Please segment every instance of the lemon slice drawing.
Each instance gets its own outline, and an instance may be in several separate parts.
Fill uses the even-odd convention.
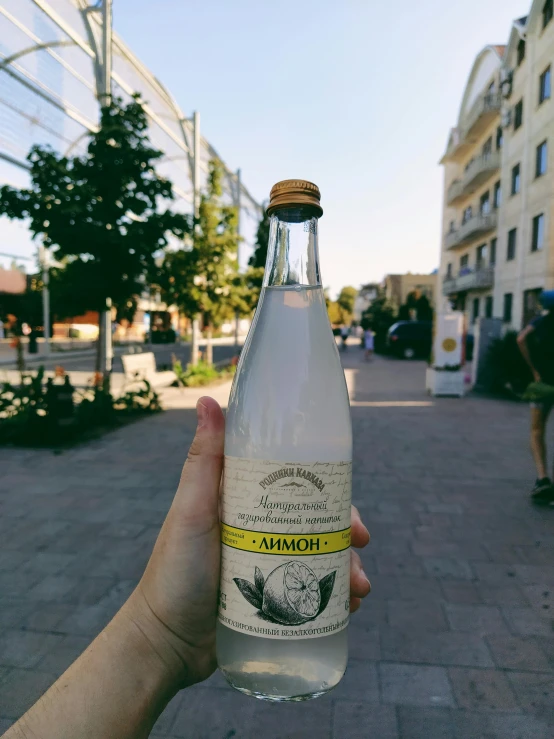
[[[287,562],[273,569],[265,580],[260,568],[255,568],[254,583],[241,578],[232,578],[244,598],[253,606],[260,611],[267,620],[286,625],[299,625],[315,618],[323,612],[329,603],[335,583],[336,571],[330,572],[319,581],[313,571],[303,562]]]
[[[282,565],[273,570],[266,580],[263,593],[262,612],[281,623],[293,625],[302,623],[316,616],[319,610],[321,599],[319,584],[318,580],[313,571],[303,563],[290,562]]]

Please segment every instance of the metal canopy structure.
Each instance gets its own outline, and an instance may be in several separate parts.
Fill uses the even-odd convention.
[[[152,144],[166,154],[158,165],[159,172],[173,183],[175,198],[174,208],[182,212],[194,212],[194,185],[201,190],[205,183],[209,160],[219,156],[213,146],[196,131],[198,158],[195,168],[195,116],[187,118],[169,92],[113,32],[111,45],[106,43],[102,19],[103,0],[92,4],[87,0],[0,0],[0,158],[3,168],[17,168],[21,174],[28,167],[26,156],[32,144],[49,145],[66,155],[84,152],[88,133],[97,127],[99,118],[99,101],[109,85],[103,75],[106,69],[111,70],[111,93],[128,103],[135,92],[140,95],[150,122],[149,134]],[[240,175],[225,168],[224,194],[238,207],[241,215],[258,221],[262,209],[241,182]],[[106,47],[112,59],[103,59]]]

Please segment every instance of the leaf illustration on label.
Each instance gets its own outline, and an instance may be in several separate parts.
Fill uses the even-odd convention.
[[[331,597],[335,581],[336,575],[336,570],[324,577],[319,581],[320,597],[321,597],[320,606],[318,613],[318,615],[322,613],[327,606]]]
[[[260,569],[256,565],[255,570],[254,579],[255,585],[259,593],[263,595],[263,591],[265,582],[263,574]]]
[[[262,601],[263,597],[260,591],[253,584],[246,580],[241,578],[233,578],[234,581],[244,598],[257,609],[262,609]]]

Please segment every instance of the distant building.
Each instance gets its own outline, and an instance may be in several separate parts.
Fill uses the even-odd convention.
[[[514,21],[507,46],[487,46],[476,58],[464,91],[456,127],[451,130],[446,151],[441,161],[444,166],[443,237],[439,274],[441,293],[456,309],[464,311],[470,328],[479,316],[502,318],[507,328],[519,329],[535,314],[541,290],[554,288],[554,177],[552,172],[554,141],[554,103],[552,99],[552,68],[554,64],[554,0],[533,0],[529,15]]]
[[[24,293],[26,289],[27,279],[25,273],[15,269],[6,270],[0,267],[0,293],[15,294],[20,294]]]
[[[406,302],[408,294],[415,291],[427,297],[432,306],[436,306],[436,293],[438,277],[436,273],[428,274],[417,274],[407,273],[405,274],[392,274],[385,277],[384,282],[385,296],[387,300],[395,305],[397,309]]]

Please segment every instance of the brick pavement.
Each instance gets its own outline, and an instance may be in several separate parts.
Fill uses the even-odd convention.
[[[354,497],[372,532],[372,543],[362,558],[374,589],[362,612],[352,619],[350,667],[341,685],[330,695],[308,704],[271,706],[244,697],[229,689],[219,675],[176,696],[156,726],[153,736],[198,739],[247,739],[262,734],[267,739],[316,737],[323,739],[550,739],[554,734],[554,510],[531,508],[524,497],[533,475],[527,449],[527,410],[522,404],[478,398],[428,400],[423,392],[423,364],[379,359],[369,366],[361,363],[357,349],[350,348],[345,363],[352,395],[355,438]],[[50,685],[111,617],[137,583],[170,502],[193,430],[195,393],[170,391],[168,398],[172,409],[159,416],[130,426],[93,443],[58,455],[42,451],[0,450],[0,734]],[[215,390],[224,399],[226,386]]]

